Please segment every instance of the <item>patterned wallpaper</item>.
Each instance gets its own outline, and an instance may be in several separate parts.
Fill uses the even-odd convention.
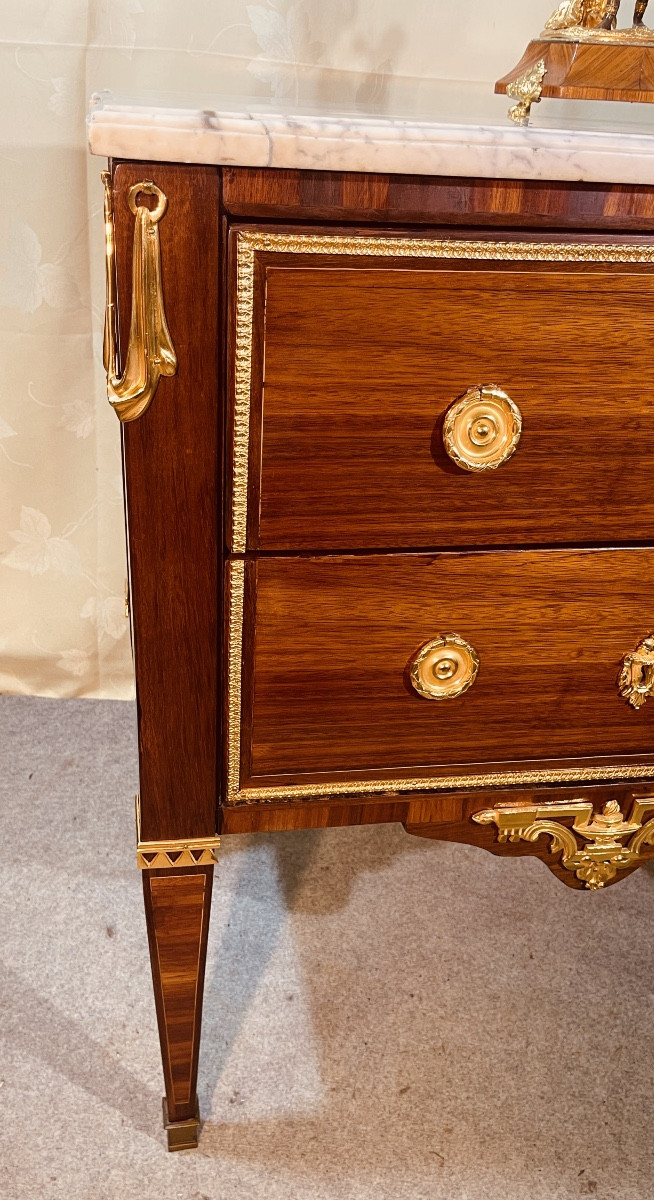
[[[352,72],[352,99],[362,102],[380,92],[389,76],[492,80],[516,60],[525,43],[549,15],[552,0],[508,0],[492,5],[480,0],[328,0],[184,0],[25,0],[3,7],[3,39],[0,52],[0,691],[55,696],[126,697],[132,695],[132,667],[123,596],[125,563],[118,421],[106,405],[101,360],[104,262],[99,161],[87,158],[84,119],[89,94],[111,88],[122,99],[156,95],[160,102],[183,99],[199,87],[215,98],[233,96],[328,100],[333,71]]]

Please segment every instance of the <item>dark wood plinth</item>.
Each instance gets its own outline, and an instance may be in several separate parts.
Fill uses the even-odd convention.
[[[632,45],[621,43],[586,43],[567,41],[532,40],[517,66],[496,82],[495,93],[506,94],[508,87],[542,60],[546,67],[541,94],[542,98],[605,100],[654,103],[654,44]]]

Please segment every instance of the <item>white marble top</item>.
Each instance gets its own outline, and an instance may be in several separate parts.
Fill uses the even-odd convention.
[[[207,97],[174,98],[175,103],[119,103],[108,95],[94,95],[88,120],[90,150],[95,154],[110,157],[209,164],[323,170],[643,184],[654,184],[654,106],[574,103],[551,100],[534,107],[531,127],[516,127],[507,117],[510,100],[492,95],[492,84],[441,84],[425,81],[395,81],[393,95],[385,97],[384,105],[340,109],[337,102],[315,109],[270,102],[212,101]]]

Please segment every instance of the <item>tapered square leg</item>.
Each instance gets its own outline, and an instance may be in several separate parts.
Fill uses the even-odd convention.
[[[199,869],[143,871],[145,907],[166,1094],[164,1102],[164,1123],[167,1133],[169,1150],[189,1149],[197,1145],[200,1122],[197,1094],[197,1079],[206,952],[213,874],[213,866]]]

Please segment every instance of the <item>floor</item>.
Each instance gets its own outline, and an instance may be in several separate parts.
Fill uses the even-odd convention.
[[[551,1200],[591,1196],[604,1200],[643,1200],[651,1195],[652,1066],[654,1058],[654,867],[650,864],[604,895],[567,890],[536,860],[503,861],[474,848],[412,839],[398,826],[224,839],[214,892],[199,1099],[206,1119],[198,1151],[168,1155],[161,1127],[161,1081],[139,877],[134,865],[132,799],[137,786],[133,706],[117,702],[40,700],[1,698],[3,865],[0,887],[0,1197],[4,1200],[426,1200]]]

